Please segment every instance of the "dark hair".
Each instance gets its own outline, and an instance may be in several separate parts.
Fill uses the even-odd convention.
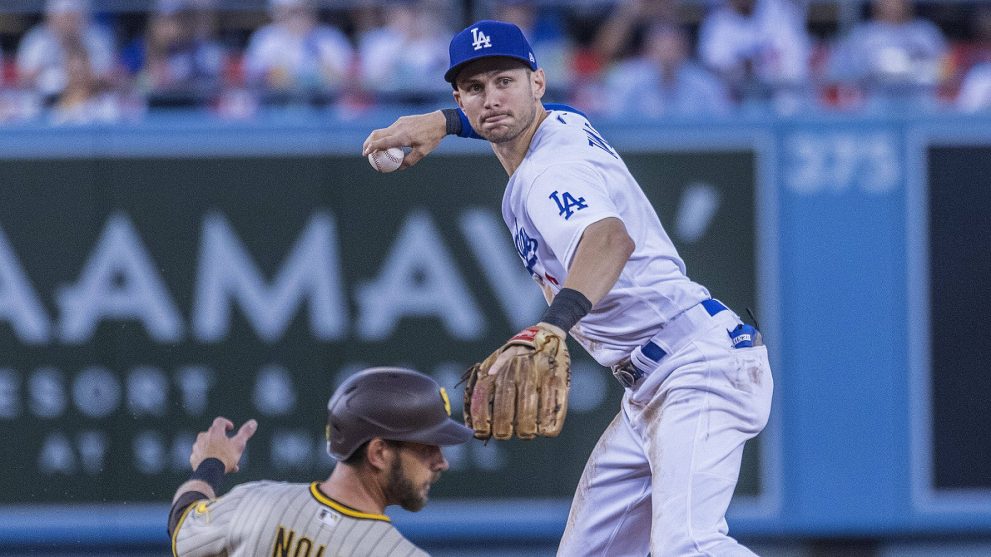
[[[340,463],[355,467],[360,467],[363,463],[367,461],[367,449],[372,440],[370,440],[363,443],[346,459],[340,461]],[[386,439],[381,439],[387,444],[396,448],[403,446],[405,442]]]

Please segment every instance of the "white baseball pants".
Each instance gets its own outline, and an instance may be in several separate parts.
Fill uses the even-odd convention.
[[[561,557],[592,556],[705,556],[751,556],[755,554],[729,536],[725,515],[738,479],[744,443],[765,428],[770,411],[773,383],[765,346],[735,349],[727,332],[741,323],[733,311],[722,311],[694,333],[692,340],[662,359],[640,384],[623,395],[622,408],[593,449],[578,486],[557,555]]]

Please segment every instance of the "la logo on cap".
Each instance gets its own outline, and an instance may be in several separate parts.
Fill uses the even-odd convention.
[[[472,45],[476,51],[485,48],[489,48],[492,46],[490,37],[486,35],[482,32],[476,27],[471,30],[473,37],[473,41]]]

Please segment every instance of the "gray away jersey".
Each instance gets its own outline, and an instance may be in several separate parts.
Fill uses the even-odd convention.
[[[307,484],[261,481],[239,485],[217,500],[197,502],[186,510],[177,527],[172,540],[173,556],[276,557],[426,557],[426,553],[404,538],[392,525],[388,516],[359,512],[331,499],[318,490],[318,483]]]

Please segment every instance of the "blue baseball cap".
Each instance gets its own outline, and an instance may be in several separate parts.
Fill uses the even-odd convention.
[[[493,57],[506,57],[516,59],[524,63],[532,70],[538,69],[533,50],[519,27],[513,24],[494,20],[482,20],[466,28],[453,37],[449,45],[450,65],[444,76],[445,80],[454,84],[459,71],[468,63],[482,58]]]

